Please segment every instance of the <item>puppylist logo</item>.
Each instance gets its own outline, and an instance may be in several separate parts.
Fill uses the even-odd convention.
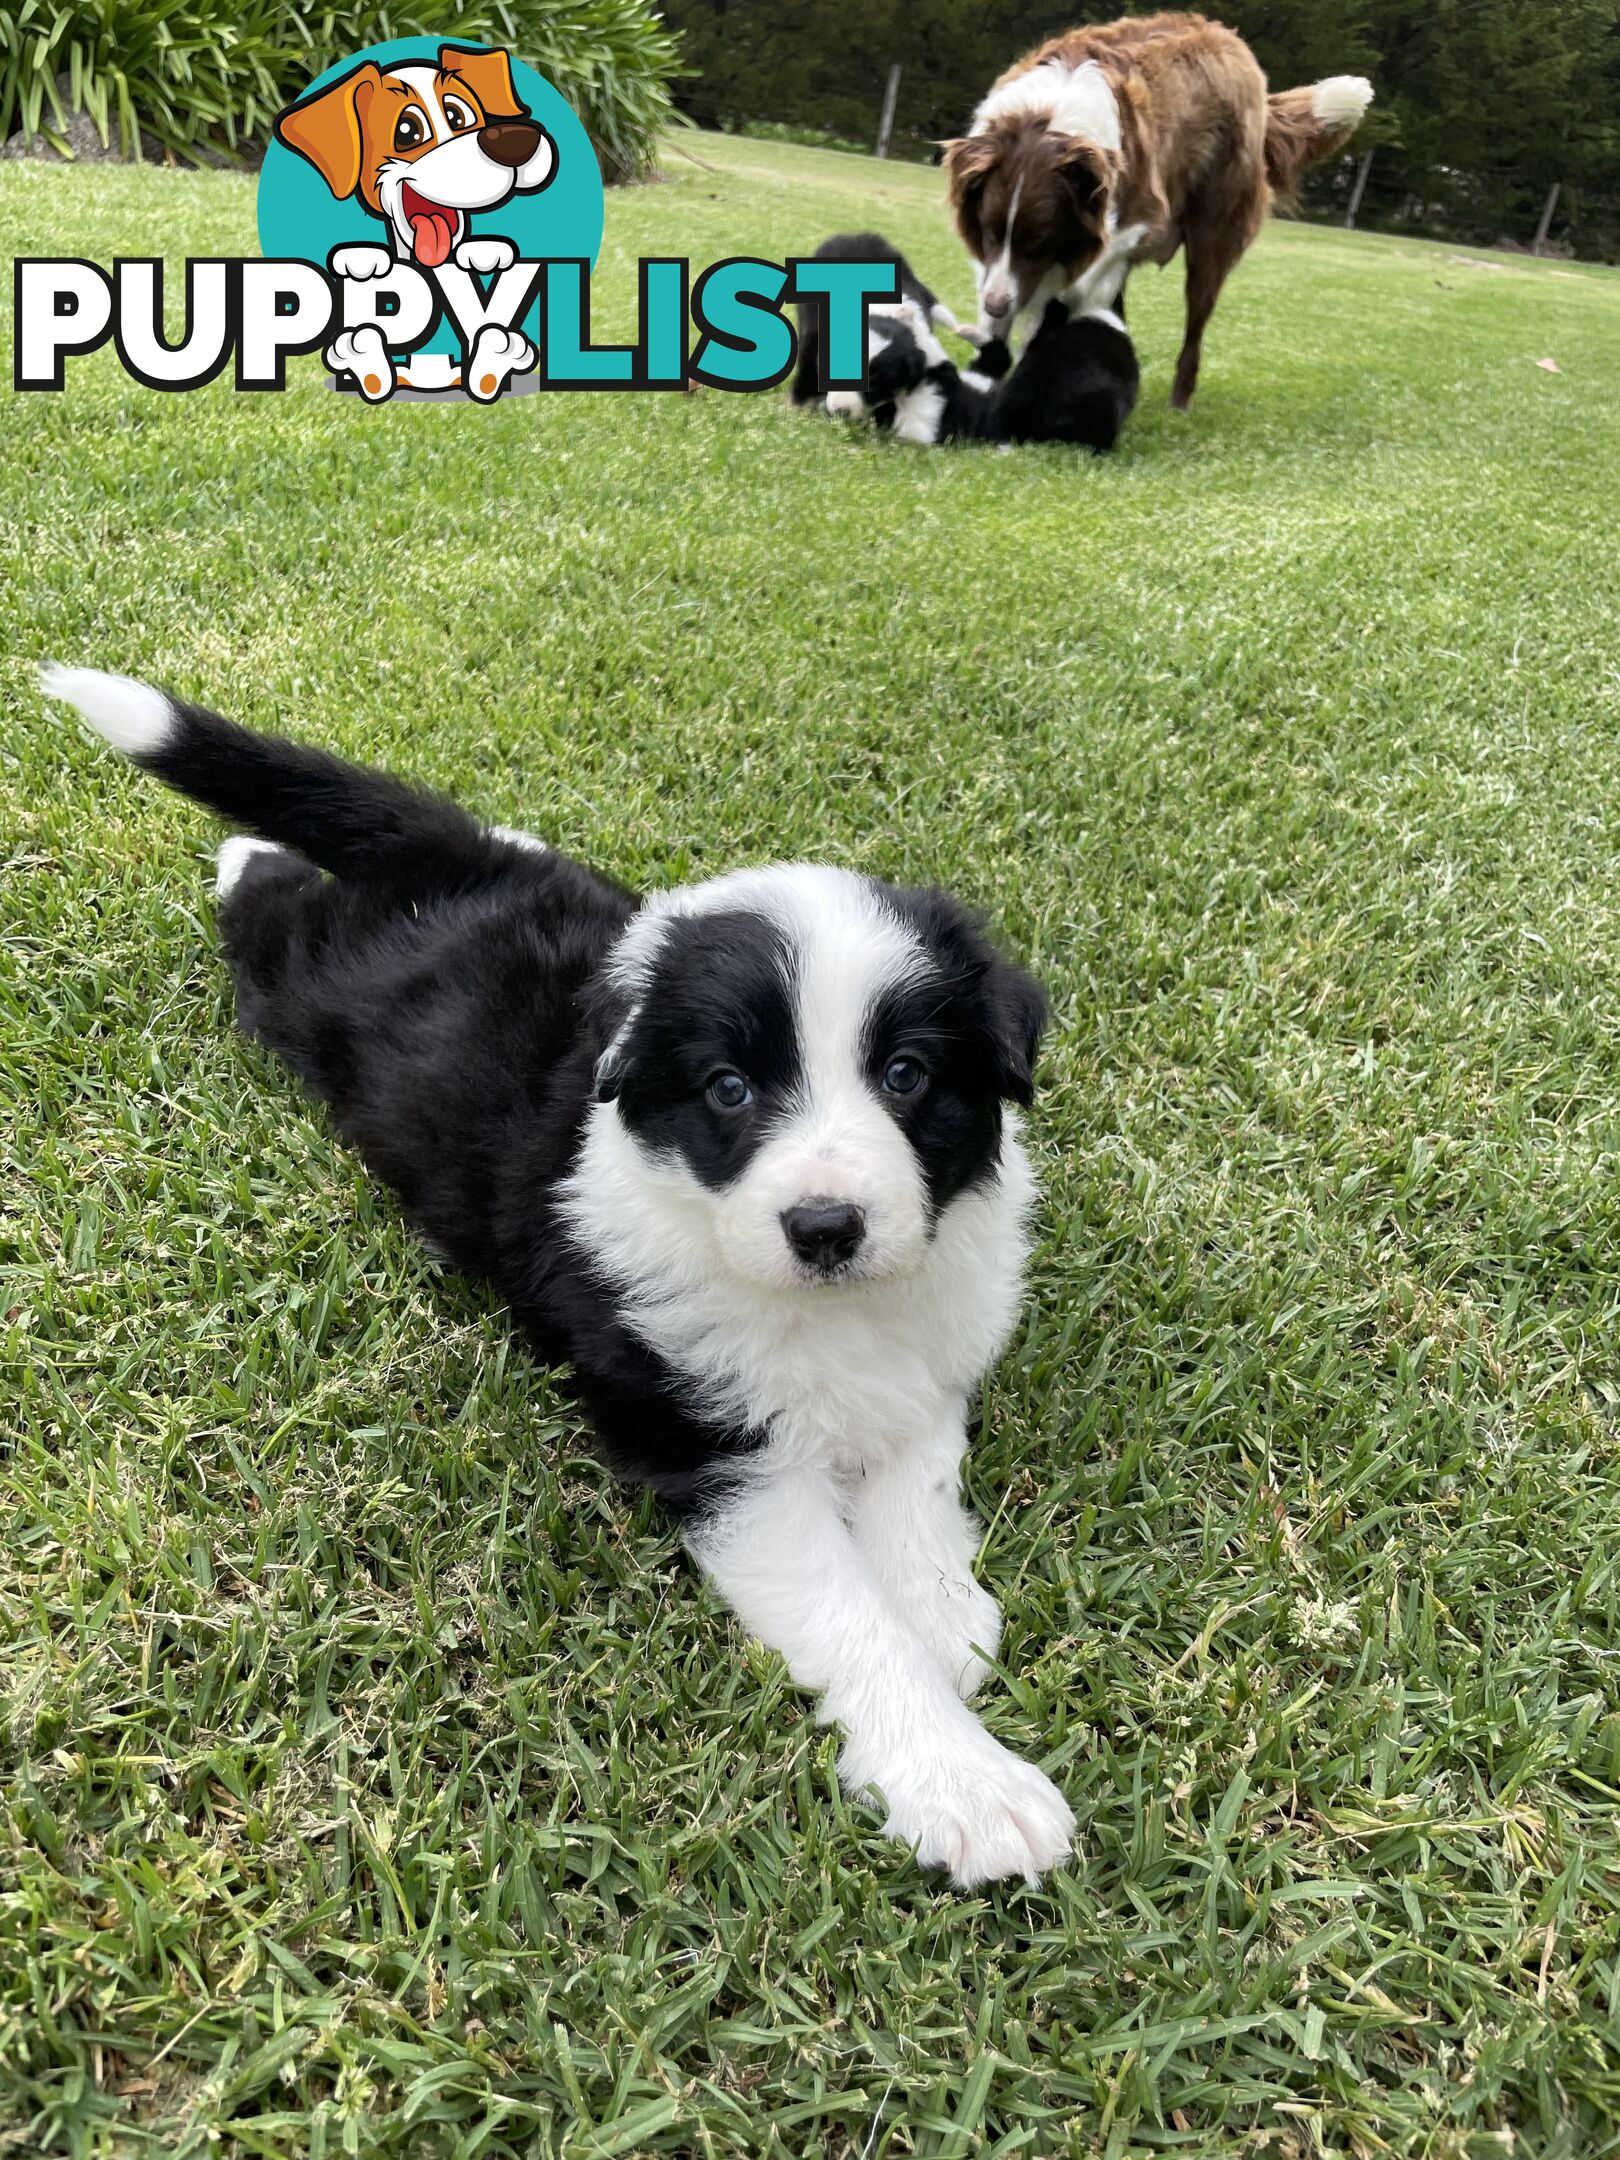
[[[278,115],[260,174],[257,210],[262,258],[188,258],[184,265],[184,317],[177,342],[166,335],[163,258],[130,254],[105,267],[75,258],[17,258],[14,271],[14,383],[18,390],[64,391],[69,361],[112,342],[127,374],[151,388],[187,392],[214,381],[234,357],[236,390],[283,390],[288,358],[319,352],[337,388],[377,405],[395,398],[463,398],[489,405],[510,391],[761,389],[784,380],[796,355],[790,305],[818,315],[828,389],[863,387],[867,306],[899,296],[894,265],[730,257],[695,273],[684,256],[640,260],[636,338],[626,345],[592,343],[589,280],[602,244],[605,208],[601,174],[587,132],[564,98],[539,73],[506,50],[420,38],[378,44],[324,73]]]

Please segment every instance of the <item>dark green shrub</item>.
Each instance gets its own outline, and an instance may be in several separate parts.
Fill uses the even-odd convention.
[[[191,161],[261,147],[275,112],[315,74],[354,51],[389,38],[422,35],[506,45],[545,74],[579,111],[611,178],[631,177],[651,167],[659,132],[671,119],[668,85],[676,64],[674,42],[644,0],[478,0],[459,6],[444,0],[407,0],[401,5],[321,6],[317,0],[19,0],[0,12],[0,140],[17,128],[51,136],[75,110],[88,115],[103,138],[133,157],[143,155],[142,136],[167,155]]]

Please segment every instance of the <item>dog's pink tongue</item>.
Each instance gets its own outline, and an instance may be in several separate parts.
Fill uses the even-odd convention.
[[[432,268],[443,264],[449,256],[454,235],[456,219],[453,213],[437,206],[432,206],[413,211],[409,215],[414,254],[424,267]]]

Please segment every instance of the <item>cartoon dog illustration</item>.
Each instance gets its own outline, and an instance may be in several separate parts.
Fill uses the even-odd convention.
[[[277,139],[312,164],[339,201],[353,197],[387,225],[396,255],[429,270],[445,262],[467,233],[470,214],[495,208],[519,192],[538,192],[555,176],[555,142],[516,98],[509,56],[504,50],[472,50],[446,45],[439,50],[438,65],[400,64],[383,71],[369,61],[315,95],[284,110],[273,125]]]
[[[443,45],[436,64],[402,63],[385,68],[366,61],[335,83],[281,111],[273,126],[277,140],[313,165],[338,201],[353,198],[387,227],[391,249],[356,244],[333,251],[332,268],[342,278],[384,277],[397,259],[431,271],[452,259],[463,270],[485,273],[506,268],[517,252],[504,239],[471,237],[470,216],[547,187],[557,171],[556,143],[517,98],[508,52]],[[352,375],[368,400],[386,399],[396,385],[425,389],[455,388],[461,377],[444,355],[420,354],[413,368],[393,369],[380,331],[365,328],[343,334],[325,354],[328,366]],[[521,335],[489,325],[468,356],[468,388],[481,399],[496,395],[510,374],[534,363],[533,350]]]

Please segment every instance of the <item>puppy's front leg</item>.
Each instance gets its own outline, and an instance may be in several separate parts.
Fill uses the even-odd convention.
[[[877,1787],[887,1807],[886,1832],[913,1846],[922,1865],[945,1868],[963,1889],[1013,1875],[1034,1882],[1070,1850],[1074,1817],[1047,1777],[996,1743],[961,1702],[938,1661],[891,1601],[847,1526],[835,1483],[820,1470],[762,1468],[688,1535],[690,1546],[705,1571],[751,1631],[782,1654],[796,1683],[822,1695],[821,1716],[847,1734],[839,1768],[848,1791]]]
[[[912,1447],[901,1447],[869,1464],[855,1496],[853,1533],[858,1546],[893,1603],[927,1647],[961,1698],[970,1699],[982,1682],[999,1645],[1002,1615],[994,1597],[976,1581],[972,1571],[981,1529],[960,1499],[960,1466],[967,1445],[961,1413],[945,1417],[924,1442]]]

